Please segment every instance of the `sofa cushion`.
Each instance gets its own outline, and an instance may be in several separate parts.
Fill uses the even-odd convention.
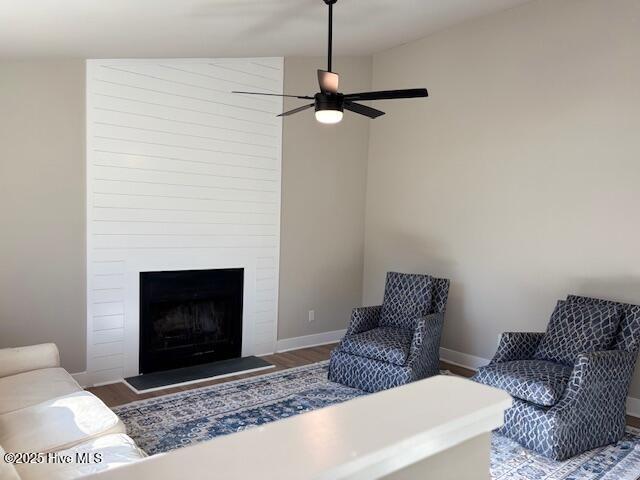
[[[45,368],[0,378],[0,414],[2,414],[41,403],[47,400],[83,390],[79,384],[63,368]]]
[[[19,410],[0,415],[0,443],[7,451],[16,452],[38,452],[43,453],[65,449],[98,436],[110,433],[126,433],[124,425],[112,411],[100,400],[91,393],[85,391],[81,391],[53,399]]]
[[[560,300],[552,315],[546,331],[534,354],[535,359],[554,361],[568,365],[572,365],[579,354],[610,349],[618,329],[620,321],[620,311],[617,306],[607,305],[581,305]]]
[[[0,377],[4,377],[34,370],[49,368],[56,368],[60,366],[59,352],[57,346],[52,343],[41,344],[21,347],[5,348],[0,349]]]
[[[5,480],[21,480],[13,464],[5,462],[5,451],[0,445],[0,479]]]
[[[140,460],[147,455],[138,448],[132,439],[123,434],[112,434],[93,439],[57,453],[64,456],[70,455],[74,459],[83,459],[86,455],[89,459],[88,463],[79,463],[75,461],[69,464],[59,463],[49,463],[18,465],[18,471],[22,480],[69,480],[94,474]],[[96,455],[100,456],[101,460],[97,461]]]
[[[361,333],[347,336],[342,340],[340,348],[344,352],[359,356],[382,361],[398,365],[405,365],[408,357],[413,335],[411,331],[405,329],[392,327],[380,327]]]
[[[619,307],[622,313],[620,323],[612,349],[634,352],[640,350],[640,305],[629,304],[607,300],[588,297],[573,295],[567,296],[567,302],[585,305],[610,305]]]
[[[518,360],[492,364],[479,369],[473,379],[481,383],[505,390],[514,397],[534,403],[541,406],[551,406],[556,404],[563,394],[572,371],[572,367],[557,363],[541,360]]]
[[[431,313],[433,293],[433,278],[427,275],[415,274],[406,274],[394,272],[388,272],[386,280],[384,297],[380,321],[381,326],[401,327],[413,330],[418,319]]]

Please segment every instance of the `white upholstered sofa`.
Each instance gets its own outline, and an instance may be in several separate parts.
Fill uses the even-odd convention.
[[[111,410],[97,397],[81,388],[69,373],[60,366],[58,349],[53,343],[24,347],[0,349],[0,480],[63,480],[77,478],[144,458],[145,454],[126,434],[125,426]],[[25,464],[13,464],[5,462],[5,453],[22,453],[26,452],[48,454],[48,460]],[[89,462],[75,462],[85,453],[90,453]],[[66,463],[63,459],[73,458],[74,462]]]

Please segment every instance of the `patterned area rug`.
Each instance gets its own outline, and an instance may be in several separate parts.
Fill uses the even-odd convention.
[[[124,421],[131,436],[149,455],[164,452],[273,421],[349,400],[366,393],[327,381],[328,361],[306,366],[132,403],[114,408],[115,413]],[[629,430],[623,440],[615,445],[591,451],[564,462],[554,462],[525,449],[504,437],[494,434],[493,439],[491,465],[492,477],[497,480],[637,480],[640,476],[640,431]]]

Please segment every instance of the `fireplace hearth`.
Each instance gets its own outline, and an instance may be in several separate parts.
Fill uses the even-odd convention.
[[[240,357],[242,345],[242,310],[244,274],[244,269],[215,269],[203,270],[148,272],[140,272],[140,335],[139,366],[141,374],[156,372]]]

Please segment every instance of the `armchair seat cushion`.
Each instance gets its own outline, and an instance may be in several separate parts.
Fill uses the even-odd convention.
[[[358,356],[386,362],[401,366],[405,365],[408,357],[413,336],[413,332],[407,329],[392,327],[380,327],[361,333],[346,336],[342,341],[339,349],[347,353]]]
[[[480,368],[473,379],[478,382],[504,390],[514,397],[543,406],[553,406],[559,401],[565,391],[568,381],[573,369],[572,367],[553,362],[541,360],[519,360],[500,363],[496,363]]]

